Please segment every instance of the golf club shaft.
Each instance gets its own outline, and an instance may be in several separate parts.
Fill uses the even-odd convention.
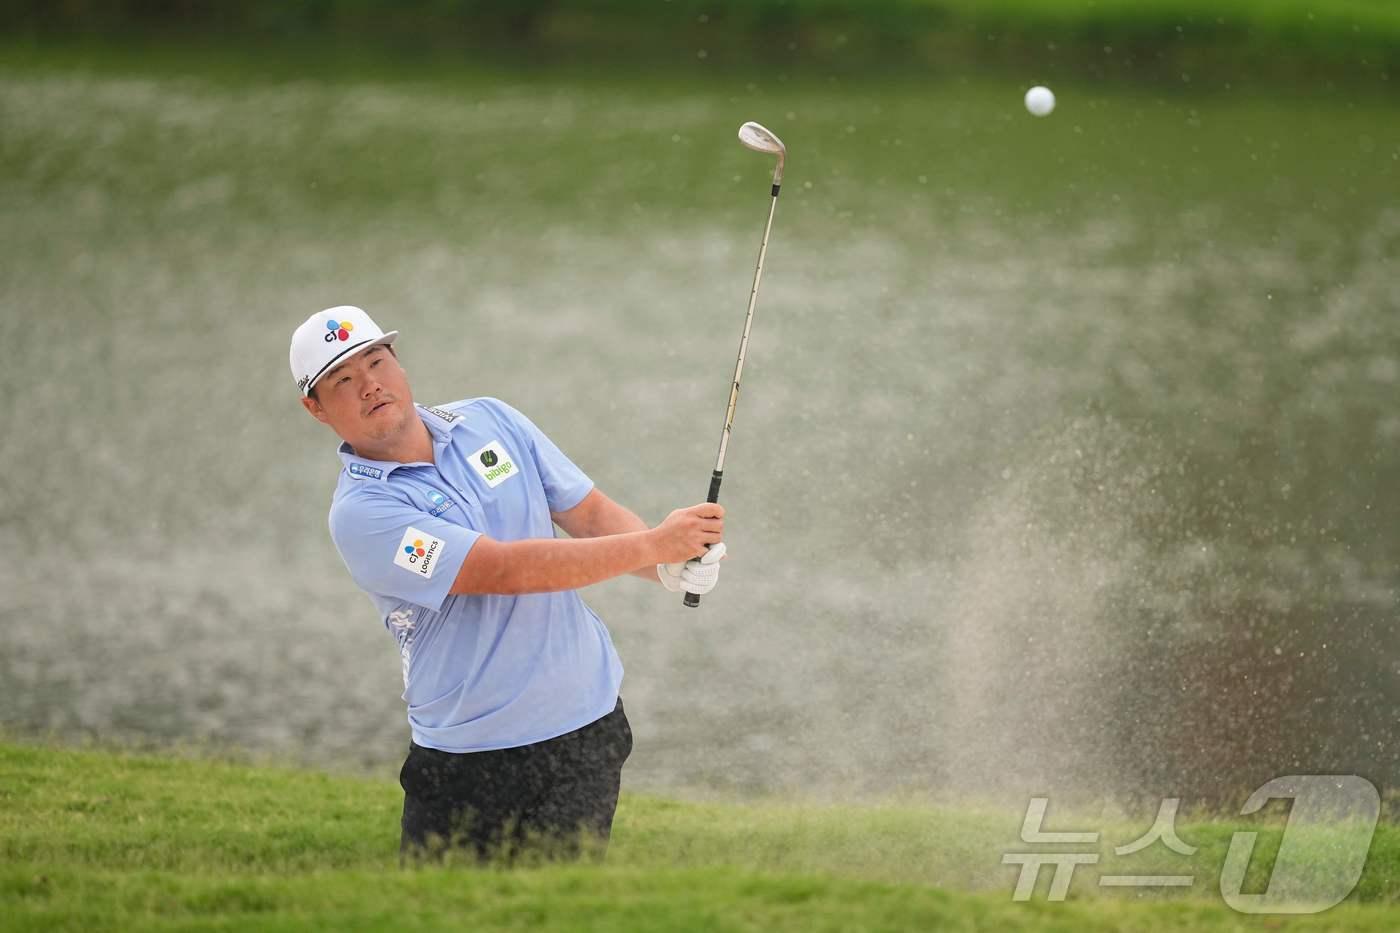
[[[723,428],[720,440],[715,467],[711,479],[707,500],[711,503],[717,503],[722,479],[727,446],[731,432],[738,398],[743,368],[765,256],[781,185],[775,182],[772,187],[771,204],[758,256],[755,273],[742,334]],[[684,606],[699,607],[700,596],[688,592],[684,599]]]

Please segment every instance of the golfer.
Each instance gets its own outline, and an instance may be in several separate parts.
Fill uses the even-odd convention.
[[[723,552],[723,508],[708,503],[674,511],[655,529],[607,496],[525,416],[497,398],[477,398],[431,407],[417,406],[393,347],[398,331],[383,332],[361,308],[342,305],[313,314],[291,336],[290,366],[307,411],[339,435],[342,465],[330,510],[330,534],[354,582],[368,594],[399,648],[412,742],[399,779],[405,793],[400,850],[406,857],[461,847],[481,859],[508,858],[536,841],[555,852],[601,854],[609,835],[632,735],[618,693],[624,671],[604,623],[582,602],[577,589],[628,573],[660,583],[672,592],[708,593],[716,584]],[[555,538],[555,524],[571,537]]]

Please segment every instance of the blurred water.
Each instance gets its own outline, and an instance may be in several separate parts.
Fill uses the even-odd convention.
[[[338,464],[330,435],[301,412],[284,361],[289,330],[313,309],[352,301],[392,327],[421,402],[496,394],[526,411],[611,494],[650,520],[704,497],[772,168],[732,140],[740,121],[759,118],[791,149],[726,477],[731,553],[723,584],[697,612],[631,578],[592,588],[585,596],[609,623],[628,669],[624,692],[638,737],[630,786],[724,792],[882,793],[936,787],[970,791],[1224,794],[1288,771],[1359,771],[1380,782],[1400,778],[1396,609],[1399,334],[1400,122],[1389,103],[1062,87],[1055,117],[1032,121],[1013,86],[981,81],[852,85],[814,77],[706,84],[489,74],[276,80],[130,67],[0,69],[0,341],[12,351],[0,372],[0,540],[11,557],[0,570],[0,724],[22,732],[231,744],[310,762],[391,770],[406,744],[396,652],[331,548],[324,519]]]

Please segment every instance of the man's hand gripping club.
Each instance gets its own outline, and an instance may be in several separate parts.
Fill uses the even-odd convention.
[[[690,508],[673,511],[654,531],[666,534],[667,548],[674,539],[676,551],[664,554],[672,559],[657,563],[657,576],[666,590],[704,595],[711,591],[718,582],[720,563],[727,551],[722,539],[724,508],[716,503],[704,503]],[[693,545],[698,541],[702,547],[697,551]]]

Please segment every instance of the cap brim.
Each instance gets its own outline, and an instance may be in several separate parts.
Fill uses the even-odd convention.
[[[347,347],[325,364],[322,368],[307,384],[303,390],[303,396],[309,396],[311,391],[323,376],[355,355],[376,346],[393,344],[399,334],[396,330],[385,333],[380,337],[364,341]]]

